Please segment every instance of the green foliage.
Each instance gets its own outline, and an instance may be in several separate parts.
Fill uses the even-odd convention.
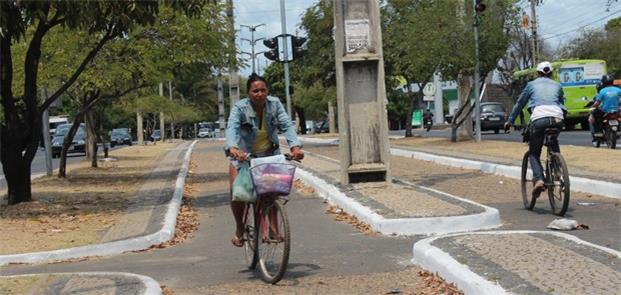
[[[305,87],[300,83],[296,83],[295,89],[303,89],[296,92],[295,99],[297,105],[305,109],[305,115],[307,120],[320,120],[326,117],[328,101],[336,101],[336,87],[332,86],[330,87],[326,87],[319,81],[309,87]]]
[[[617,78],[621,77],[621,17],[609,20],[604,30],[598,29],[583,31],[580,35],[569,42],[561,49],[559,54],[561,58],[599,59],[607,60],[608,72]]]

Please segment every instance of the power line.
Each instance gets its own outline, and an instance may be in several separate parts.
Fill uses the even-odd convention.
[[[608,15],[596,20],[592,22],[574,29],[561,33],[549,37],[543,38],[541,39],[544,40],[545,40],[569,34],[578,30],[583,29],[593,24],[606,19],[607,18],[611,16],[613,16],[618,13],[621,12],[621,9],[619,9]]]

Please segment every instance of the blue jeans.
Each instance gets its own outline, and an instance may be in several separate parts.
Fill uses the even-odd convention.
[[[545,117],[536,120],[530,123],[529,159],[533,174],[533,181],[544,180],[543,171],[540,159],[542,147],[545,139],[545,129],[550,128],[556,128],[560,131],[563,125],[563,121],[560,119],[552,117]],[[554,152],[560,153],[560,150],[556,136],[550,142],[550,149]]]

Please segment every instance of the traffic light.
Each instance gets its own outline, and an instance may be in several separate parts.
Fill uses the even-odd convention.
[[[269,50],[263,54],[268,59],[274,61],[279,61],[279,48],[277,36],[273,38],[263,40],[263,43]]]
[[[305,37],[292,36],[292,44],[293,52],[292,56],[295,60],[295,58],[300,58],[305,54],[306,50],[302,48],[303,44],[306,42],[307,38]]]
[[[483,0],[475,0],[475,10],[477,14],[479,14],[483,12],[486,8],[486,6],[483,2]]]

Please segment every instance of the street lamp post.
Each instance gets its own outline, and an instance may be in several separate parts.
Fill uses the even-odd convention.
[[[247,27],[251,33],[251,39],[241,38],[241,40],[243,40],[248,41],[251,45],[251,51],[250,55],[252,59],[252,73],[255,73],[256,66],[255,61],[256,56],[255,51],[255,46],[256,42],[265,39],[263,38],[254,39],[254,33],[258,27],[266,25],[262,23],[254,26],[242,25],[239,26],[243,27]]]

